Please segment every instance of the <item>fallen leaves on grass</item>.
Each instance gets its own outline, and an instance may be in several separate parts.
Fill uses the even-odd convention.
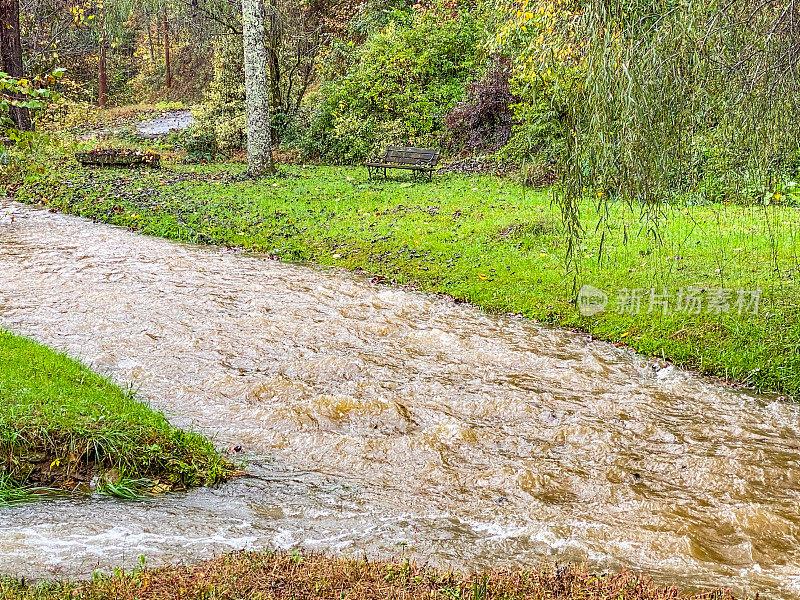
[[[286,599],[327,600],[492,600],[659,600],[700,599],[731,600],[730,594],[718,590],[695,596],[681,595],[675,587],[657,586],[647,578],[625,571],[618,573],[592,573],[580,567],[547,565],[534,569],[497,569],[468,575],[418,565],[413,562],[372,562],[365,559],[334,558],[318,554],[237,552],[191,566],[177,566],[95,578],[90,581],[43,588],[37,594],[28,594],[30,588],[12,580],[0,580],[0,595],[7,600],[59,600],[71,598],[94,600],[113,598],[120,600],[256,600]]]

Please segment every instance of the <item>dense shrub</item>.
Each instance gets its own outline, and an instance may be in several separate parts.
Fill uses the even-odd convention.
[[[344,75],[324,85],[320,94],[322,99],[313,112],[309,129],[303,141],[303,149],[308,156],[336,163],[348,163],[360,161],[389,143],[427,146],[441,144],[445,132],[444,117],[463,96],[465,87],[475,75],[479,46],[482,41],[478,18],[467,11],[453,15],[430,11],[416,11],[412,13],[394,13],[398,18],[375,34],[371,35],[362,46],[353,50],[357,55],[352,68]]]
[[[449,146],[451,151],[462,150],[471,152],[480,151],[494,152],[506,145],[511,137],[513,118],[511,106],[518,100],[511,90],[510,86],[511,64],[506,58],[498,61],[482,80],[471,83],[466,88],[467,100],[457,105],[446,118],[446,126],[450,135]]]
[[[198,137],[212,140],[216,151],[228,152],[244,148],[246,140],[245,132],[246,128],[245,95],[243,69],[243,47],[238,36],[225,36],[214,47],[214,74],[206,92],[205,101],[200,109],[192,111],[198,123],[193,127]]]
[[[368,36],[378,33],[386,26],[393,21],[404,22],[415,2],[411,0],[365,0],[361,8],[351,21],[348,27],[351,38],[362,41],[366,40]]]
[[[487,45],[490,51],[508,58],[511,68],[509,86],[515,100],[511,106],[513,122],[508,142],[497,155],[501,159],[524,167],[523,180],[527,183],[551,183],[558,177],[569,136],[569,108],[572,89],[586,78],[586,66],[580,59],[579,45],[571,36],[573,29],[568,26],[581,12],[582,0],[555,0],[538,3],[518,3],[500,0],[494,13],[493,34],[489,37]]]
[[[566,68],[557,76],[549,73],[539,73],[531,74],[525,71],[516,71],[511,81],[511,89],[517,99],[516,103],[512,105],[514,120],[511,136],[506,145],[500,152],[502,158],[530,168],[537,172],[556,172],[566,149],[568,112],[567,107],[568,99],[561,84],[565,79],[580,77],[580,73],[576,69],[569,72]]]

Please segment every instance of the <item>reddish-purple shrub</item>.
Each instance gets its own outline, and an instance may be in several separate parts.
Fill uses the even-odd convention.
[[[484,151],[493,152],[503,147],[510,139],[513,122],[513,116],[510,106],[518,100],[511,91],[509,81],[511,73],[510,62],[505,59],[498,59],[481,80],[470,84],[466,87],[467,100],[456,106],[446,117],[446,125],[449,135],[449,149],[454,152],[461,150],[469,152]]]

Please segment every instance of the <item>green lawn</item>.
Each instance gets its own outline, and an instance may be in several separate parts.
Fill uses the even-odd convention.
[[[606,225],[596,229],[597,217],[586,204],[587,237],[579,248],[580,268],[577,285],[590,284],[607,292],[611,302],[604,313],[584,317],[576,309],[572,275],[565,272],[566,238],[558,210],[551,205],[548,193],[525,190],[506,178],[438,175],[432,183],[414,183],[400,175],[389,181],[368,182],[365,168],[283,166],[281,176],[254,181],[241,177],[242,165],[233,163],[204,166],[169,164],[159,171],[88,170],[77,166],[68,154],[53,153],[28,167],[22,182],[8,188],[17,199],[127,227],[144,233],[199,243],[234,245],[289,260],[339,266],[380,276],[390,283],[414,285],[421,290],[448,294],[493,312],[510,312],[592,333],[596,338],[624,343],[644,353],[670,359],[682,365],[759,388],[800,396],[800,211],[797,207],[679,206],[666,208],[658,228],[661,238],[658,242],[637,214],[621,205],[613,206]],[[688,288],[700,291],[704,303],[700,314],[674,311],[680,291]],[[737,290],[762,290],[757,313],[737,314]],[[639,315],[621,312],[626,289],[644,297]],[[729,312],[709,313],[707,309],[719,289],[727,290]],[[650,288],[670,296],[669,314],[664,315],[657,296],[650,312]]]
[[[155,412],[107,380],[73,360],[31,341],[0,330],[0,505],[14,501],[30,499],[38,493],[97,490],[125,497],[219,482],[231,474],[231,467],[202,436],[176,429],[159,413]],[[91,486],[91,479],[97,477],[97,485]]]

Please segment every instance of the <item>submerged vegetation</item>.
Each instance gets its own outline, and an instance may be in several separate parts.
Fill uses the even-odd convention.
[[[9,579],[0,579],[0,596],[6,600],[100,600],[108,598],[128,600],[264,600],[298,598],[313,600],[367,599],[396,600],[572,600],[576,599],[595,600],[676,600],[694,598],[713,600],[731,600],[729,593],[719,590],[693,596],[681,594],[673,587],[658,586],[644,577],[629,573],[591,573],[573,566],[547,567],[532,569],[486,571],[469,575],[403,562],[371,562],[364,559],[331,558],[319,555],[279,552],[252,553],[239,552],[194,565],[139,570],[130,573],[116,572],[110,576],[97,576],[89,582],[67,582],[32,585]]]
[[[176,429],[164,418],[107,380],[71,359],[28,340],[0,330],[0,505],[43,495],[97,491],[126,498],[217,483],[232,474],[232,468],[201,435]]]

